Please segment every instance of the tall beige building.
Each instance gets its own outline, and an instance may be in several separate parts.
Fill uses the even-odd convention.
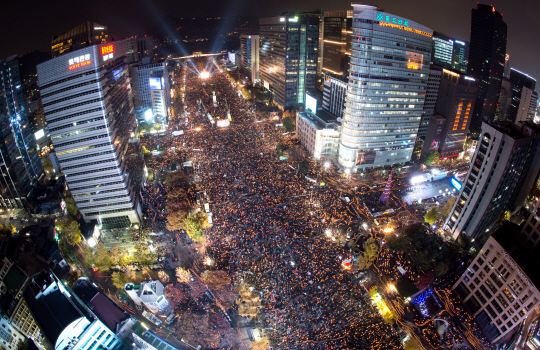
[[[538,242],[532,243],[529,235],[514,224],[507,222],[488,239],[480,252],[454,286],[454,290],[462,299],[464,306],[476,320],[492,343],[500,341],[519,329],[522,322],[535,310],[540,311],[540,272],[538,268],[540,261],[538,253],[536,249]],[[538,220],[535,211],[531,216]]]

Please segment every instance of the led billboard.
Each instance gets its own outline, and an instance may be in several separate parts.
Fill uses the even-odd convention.
[[[149,80],[149,85],[150,89],[157,90],[161,90],[162,88],[161,83],[161,79],[158,77],[150,77]]]
[[[305,97],[306,105],[306,111],[308,110],[312,112],[312,113],[316,113],[317,109],[317,100],[313,97],[308,94],[306,94],[306,99]]]
[[[45,130],[41,129],[39,130],[34,134],[36,139],[37,140],[38,140],[45,136],[44,131]]]

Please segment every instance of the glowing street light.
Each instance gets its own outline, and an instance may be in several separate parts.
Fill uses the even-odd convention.
[[[331,230],[329,229],[327,229],[326,232],[325,231],[327,237],[331,237]]]
[[[94,238],[92,237],[90,237],[87,241],[88,246],[92,248],[96,246],[96,242]]]

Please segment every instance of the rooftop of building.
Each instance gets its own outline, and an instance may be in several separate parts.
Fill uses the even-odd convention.
[[[445,121],[446,119],[447,118],[438,113],[434,113],[431,117],[432,118],[439,121]]]
[[[151,303],[156,302],[159,297],[164,295],[164,286],[160,281],[156,280],[152,280],[146,281],[141,282],[140,287],[138,294],[142,301],[146,303]],[[148,292],[152,291],[153,293]]]
[[[167,342],[158,336],[154,333],[149,331],[147,331],[142,335],[142,339],[157,350],[174,350],[178,349]],[[180,349],[188,349],[184,347]]]
[[[27,276],[17,265],[13,265],[8,272],[4,278],[4,282],[8,291],[14,296],[18,292],[25,282],[27,278]]]
[[[337,120],[335,116],[323,110],[319,110],[315,114],[310,111],[302,112],[298,112],[299,115],[319,130],[324,129],[335,129],[340,124]]]
[[[40,293],[53,284],[61,283],[55,280],[55,277],[46,270],[32,277],[32,282],[29,283],[23,295],[26,302],[33,316],[43,332],[44,336],[54,345],[64,329],[77,319],[90,316],[86,312],[83,305],[80,305],[76,299],[68,293],[64,294],[60,287],[53,290],[45,295]]]
[[[75,283],[72,289],[73,291],[92,311],[111,331],[116,332],[119,325],[129,317],[111,301],[97,290],[97,288],[92,285],[89,280],[82,278]]]
[[[537,268],[540,266],[540,245],[533,249],[530,248],[530,244],[527,244],[520,236],[520,227],[513,223],[507,221],[496,231],[492,234],[492,238],[496,240],[502,247],[512,258],[515,262],[528,277],[535,286],[540,290],[540,269]]]
[[[7,273],[3,281],[6,287],[8,293],[4,293],[0,294],[0,308],[7,316],[11,316],[18,302],[17,294],[19,290],[23,287],[28,278],[26,274],[16,265],[12,265],[10,269]]]

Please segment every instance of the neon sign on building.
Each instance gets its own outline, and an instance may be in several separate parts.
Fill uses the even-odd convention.
[[[70,70],[84,66],[89,65],[91,62],[90,58],[90,54],[86,54],[68,60],[69,67],[69,71]]]
[[[377,20],[381,21],[385,21],[391,23],[397,24],[398,25],[402,25],[406,27],[408,27],[408,20],[404,20],[400,18],[392,17],[388,15],[384,15],[383,13],[378,13],[377,16]]]
[[[114,46],[112,44],[110,45],[102,46],[101,49],[101,53],[103,56],[103,61],[105,61],[109,59],[112,59],[113,57]]]

